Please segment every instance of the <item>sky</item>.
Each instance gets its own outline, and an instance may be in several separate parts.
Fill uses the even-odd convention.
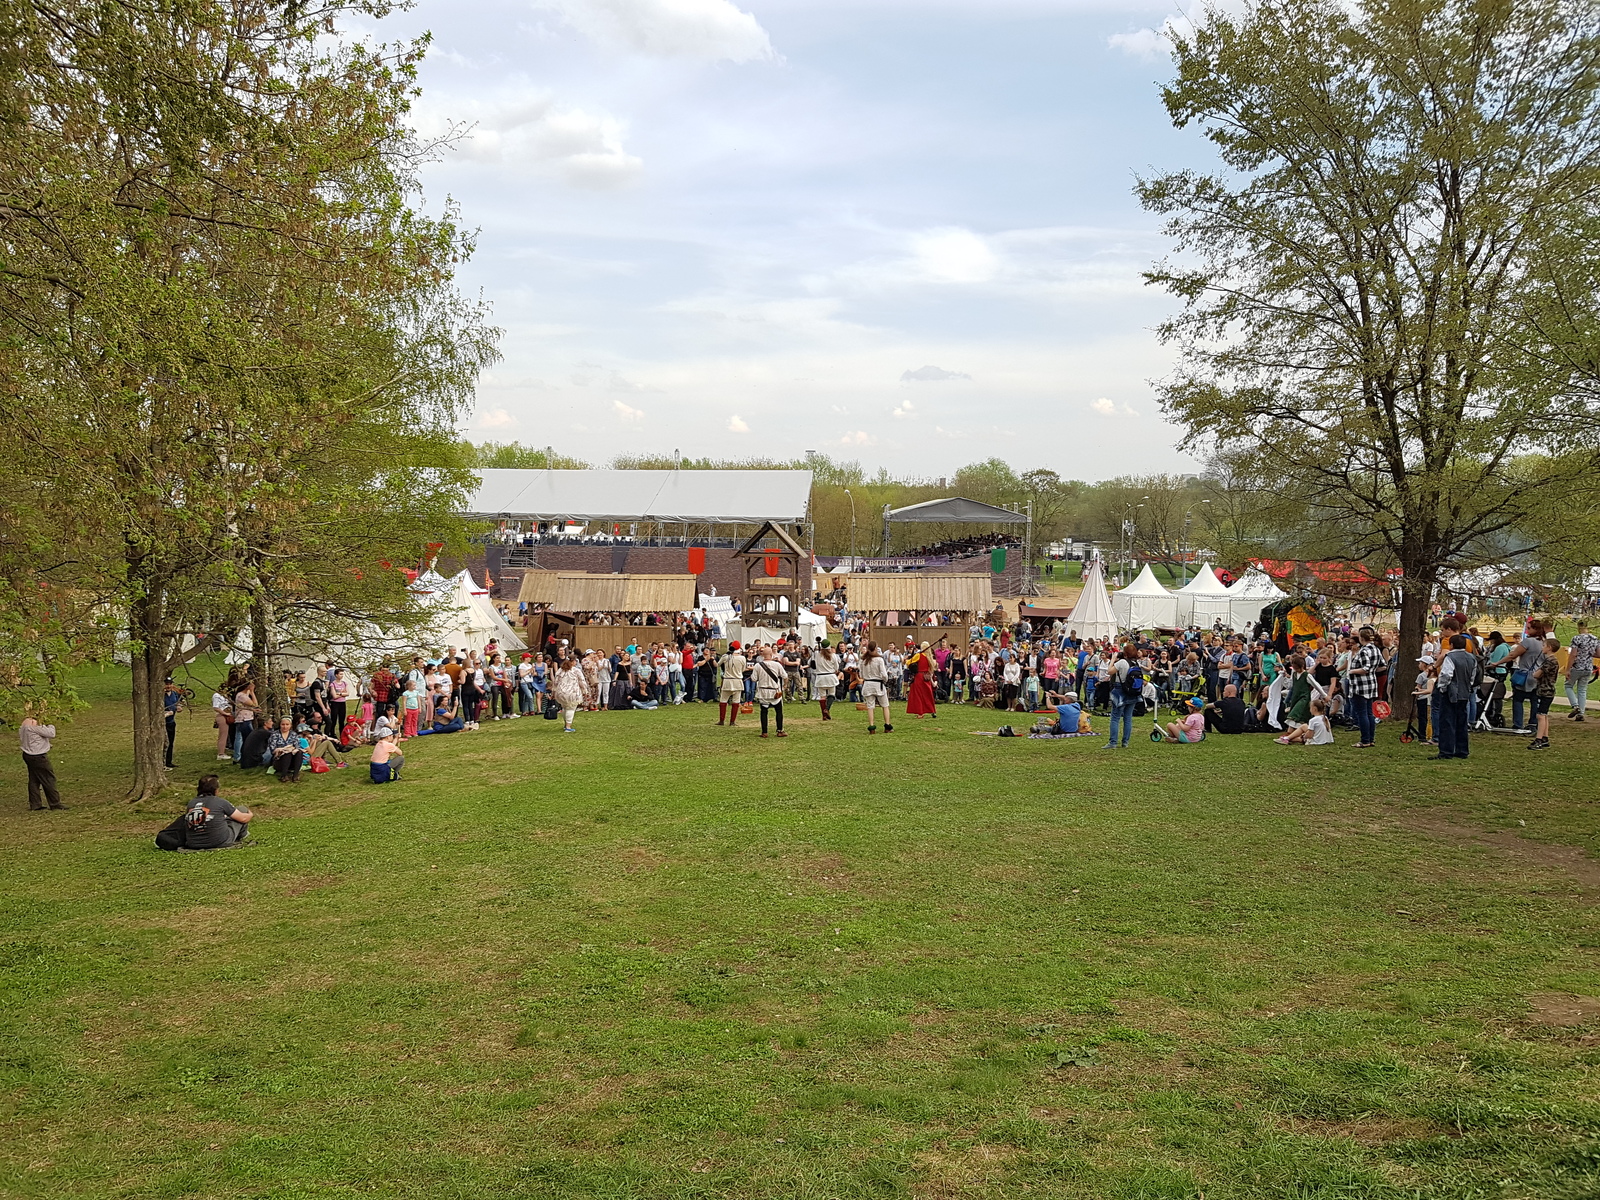
[[[481,379],[467,436],[545,446],[601,464],[622,453],[791,458],[810,450],[928,480],[990,456],[1083,479],[1196,468],[1161,415],[1150,384],[1173,365],[1152,331],[1173,304],[1139,275],[1164,250],[1157,223],[1132,196],[1136,174],[1211,163],[1205,141],[1168,123],[1157,89],[1170,67],[1157,30],[1180,15],[1172,5],[1116,0],[424,0],[370,28],[385,41],[432,33],[414,117],[422,134],[465,133],[421,178],[430,210],[453,198],[479,244],[458,282],[492,302],[504,359]]]

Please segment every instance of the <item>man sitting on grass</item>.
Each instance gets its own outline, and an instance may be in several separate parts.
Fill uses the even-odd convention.
[[[189,804],[181,822],[181,842],[176,845],[163,845],[163,838],[176,838],[178,821],[158,835],[157,845],[165,849],[211,850],[231,847],[245,840],[248,835],[247,827],[253,815],[250,810],[236,807],[218,795],[219,779],[214,773],[198,779],[197,795]]]
[[[1051,729],[1051,736],[1087,735],[1093,732],[1089,715],[1083,711],[1076,692],[1067,692],[1061,704],[1055,706],[1057,717]]]

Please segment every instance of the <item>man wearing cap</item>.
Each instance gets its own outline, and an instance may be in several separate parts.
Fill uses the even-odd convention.
[[[747,664],[745,657],[741,652],[741,643],[736,640],[729,643],[729,651],[721,658],[722,679],[719,701],[719,726],[726,724],[731,727],[736,723],[743,697],[745,672]]]

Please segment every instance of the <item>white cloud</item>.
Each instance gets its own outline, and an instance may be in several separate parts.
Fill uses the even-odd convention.
[[[861,446],[873,444],[874,440],[866,431],[857,430],[852,432],[848,432],[839,439],[839,444],[843,446]]]
[[[1173,35],[1186,36],[1194,29],[1190,21],[1181,17],[1168,17],[1158,29],[1146,27],[1133,32],[1113,34],[1108,39],[1109,46],[1141,60],[1154,61],[1169,56],[1171,49]]]
[[[482,412],[478,417],[475,423],[478,428],[487,429],[495,429],[506,428],[517,424],[517,420],[505,408],[494,408]]]
[[[711,62],[725,60],[740,63],[774,58],[769,36],[753,16],[727,0],[536,0],[536,7],[557,11],[574,29],[596,41],[651,55]]]
[[[652,391],[659,391],[659,389],[633,383],[616,371],[611,371],[608,390],[613,392],[634,393]]]
[[[730,432],[738,434],[748,433],[750,429],[749,425],[737,413],[730,416],[727,428]]]
[[[912,415],[912,411],[914,407],[911,401],[907,400],[902,400],[898,406],[892,410],[892,416],[896,418],[903,418]]]
[[[928,382],[958,380],[971,380],[971,375],[947,370],[931,365],[926,365],[915,370],[905,370],[900,377],[901,382]]]
[[[1119,411],[1118,405],[1107,398],[1101,397],[1092,402],[1091,407],[1094,412],[1103,416],[1119,416],[1136,417],[1140,414],[1124,401]]]
[[[635,423],[641,420],[645,415],[643,411],[628,405],[622,401],[618,400],[613,402],[613,408],[619,418],[627,422]]]
[[[425,99],[418,107],[417,128],[426,137],[441,137],[464,124],[471,129],[454,144],[454,153],[476,162],[497,165],[526,166],[555,174],[571,186],[594,189],[616,188],[633,182],[643,171],[643,160],[625,151],[623,124],[611,115],[560,105],[547,94],[541,92],[485,101],[437,95]]]
[[[985,239],[973,231],[958,226],[930,230],[912,237],[912,248],[915,261],[923,276],[934,281],[957,283],[982,283],[993,279],[999,268],[999,260]]]

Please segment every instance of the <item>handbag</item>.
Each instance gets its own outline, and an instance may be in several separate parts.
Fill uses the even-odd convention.
[[[749,714],[754,712],[754,703],[746,701],[741,704],[740,709],[740,714]]]
[[[330,768],[326,760],[319,756],[313,756],[310,762],[310,769],[313,774],[329,773]]]
[[[1513,687],[1521,690],[1525,690],[1531,672],[1525,668],[1511,671],[1510,678]]]

